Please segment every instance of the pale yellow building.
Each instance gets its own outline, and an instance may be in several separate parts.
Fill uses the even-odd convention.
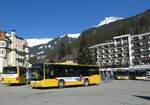
[[[0,32],[0,72],[2,72],[3,67],[6,66],[28,66],[28,62],[27,62],[29,58],[29,48],[25,39],[22,38],[17,36],[15,31],[13,29],[10,34],[8,33]]]

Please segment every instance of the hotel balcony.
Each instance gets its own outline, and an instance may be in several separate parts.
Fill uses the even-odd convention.
[[[114,50],[110,50],[110,53],[116,53],[116,51]]]
[[[147,36],[142,36],[141,40],[143,41],[147,41],[150,40],[150,35],[145,35]]]
[[[134,55],[141,55],[141,51],[135,51],[131,54]]]
[[[129,56],[130,55],[126,53],[122,53],[122,55],[124,58],[128,58]]]
[[[148,42],[150,39],[146,38],[147,39],[142,39],[141,42]]]
[[[122,48],[128,48],[130,46],[128,45],[122,45]]]
[[[109,45],[109,49],[111,49],[115,48],[115,45],[113,44],[111,45]]]
[[[135,49],[140,49],[141,47],[141,45],[136,44],[138,45],[133,45],[132,47],[133,51]]]
[[[104,53],[101,51],[97,51],[97,53],[102,54]]]
[[[119,42],[116,42],[116,47],[121,47],[122,45],[121,41],[117,41]]]
[[[129,51],[129,46],[127,47],[121,47],[121,49],[122,51],[127,50]]]
[[[143,48],[142,47],[140,51],[150,51],[150,49],[147,47]]]
[[[141,55],[145,56],[143,55],[149,55],[150,53],[150,51],[142,51],[141,54]]]
[[[116,58],[118,62],[119,60],[119,63],[122,59],[122,57],[118,57],[119,58]]]
[[[110,56],[115,57],[115,53],[110,53]]]
[[[150,44],[146,43],[144,44],[142,44],[140,48],[144,49],[150,47]]]
[[[124,53],[123,52],[119,50],[115,53],[120,54]]]
[[[121,67],[129,67],[129,63],[125,63],[127,62],[123,63],[122,62]]]
[[[116,53],[122,53],[122,49],[120,48],[116,48]]]
[[[150,61],[150,57],[145,57],[140,60],[143,60],[148,61],[146,60]]]
[[[109,46],[108,45],[104,45],[103,49],[104,48],[105,49],[109,49]]]
[[[129,53],[129,50],[125,50],[125,51],[122,52],[124,53]]]
[[[150,40],[149,36],[144,36],[140,38],[137,37],[133,38],[131,42],[134,43],[146,42]]]
[[[141,53],[134,53],[136,54],[132,54],[133,58],[141,58]]]
[[[140,40],[131,40],[131,43],[135,44],[140,43]]]
[[[115,54],[115,58],[119,57],[118,56],[118,54]]]
[[[135,37],[132,37],[134,38],[130,41],[133,43],[139,43],[140,41],[140,40],[139,36]]]
[[[133,61],[133,65],[140,65],[140,61]]]

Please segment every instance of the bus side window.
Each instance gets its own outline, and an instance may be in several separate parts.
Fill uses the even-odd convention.
[[[55,70],[51,68],[52,69],[47,69],[46,72],[46,79],[54,78],[55,76]]]
[[[46,76],[45,74],[47,80],[48,79],[51,77],[51,70],[50,69],[46,69]]]
[[[54,75],[55,73],[55,77],[65,77],[66,73],[64,70],[58,69],[53,70],[55,71]]]
[[[54,71],[52,69],[50,72],[51,77],[52,76],[54,75]]]
[[[68,71],[69,70],[65,69],[65,76],[68,77]]]
[[[90,72],[89,69],[82,69],[81,71],[81,75],[84,76],[90,76]]]
[[[74,77],[78,77],[81,76],[81,71],[77,69],[75,69],[73,75]]]
[[[68,71],[68,76],[70,77],[74,77],[74,69],[70,68]]]
[[[99,75],[99,70],[97,69],[89,69],[90,73],[90,75]]]
[[[51,69],[49,74],[49,78],[53,79],[53,78],[57,77],[58,74],[57,73],[58,70],[56,69]]]

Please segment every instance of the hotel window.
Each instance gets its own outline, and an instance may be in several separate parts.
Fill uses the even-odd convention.
[[[139,41],[139,36],[137,36],[132,39],[135,41]]]

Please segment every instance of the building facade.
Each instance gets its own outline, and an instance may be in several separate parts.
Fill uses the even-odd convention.
[[[113,41],[108,43],[103,43],[93,46],[89,47],[91,54],[91,55],[94,58],[91,60],[96,60],[91,62],[100,65],[101,68],[103,69],[103,68],[107,69],[114,68],[137,68],[135,67],[142,68],[149,68],[150,66],[150,33],[143,33],[145,34],[133,35],[131,36],[130,34],[118,36],[117,37],[113,37]],[[92,54],[94,51],[95,53],[96,54]]]
[[[0,32],[0,72],[2,72],[3,67],[10,66],[27,66],[28,64],[28,62],[27,62],[29,58],[29,48],[27,44],[26,40],[24,40],[24,39],[17,36],[15,31],[13,30],[10,34],[8,33]]]

